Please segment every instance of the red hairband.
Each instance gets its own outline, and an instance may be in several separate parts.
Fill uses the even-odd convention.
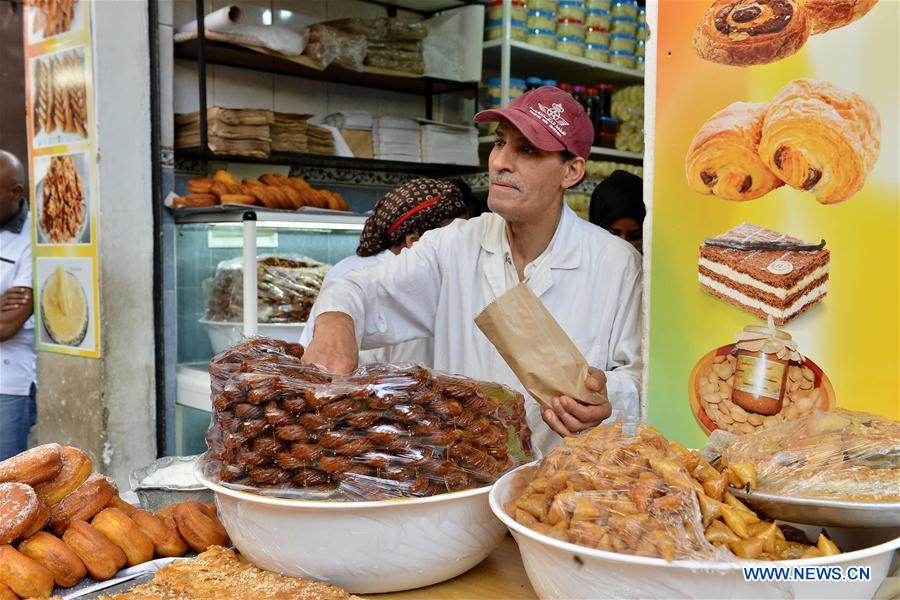
[[[415,214],[426,208],[433,205],[446,197],[447,193],[427,199],[418,205],[412,208],[399,217],[387,230],[388,235],[392,234],[402,223]]]

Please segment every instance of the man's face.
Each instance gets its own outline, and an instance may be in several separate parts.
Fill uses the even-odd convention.
[[[577,179],[572,182],[571,166],[560,159],[560,153],[541,150],[532,145],[525,136],[508,121],[501,121],[497,129],[495,142],[489,157],[490,185],[488,199],[489,208],[510,223],[539,221],[556,202],[561,189],[576,183]]]
[[[0,220],[4,221],[14,216],[19,209],[23,190],[21,184],[16,182],[11,170],[0,165]]]

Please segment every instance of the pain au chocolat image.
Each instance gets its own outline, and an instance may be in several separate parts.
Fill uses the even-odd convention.
[[[695,31],[693,42],[697,54],[705,60],[735,66],[745,66],[771,63],[796,53],[806,42],[810,35],[823,33],[832,29],[845,26],[862,17],[876,4],[878,0],[718,0],[711,5]]]

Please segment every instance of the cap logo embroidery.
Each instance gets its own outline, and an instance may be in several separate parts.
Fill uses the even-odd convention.
[[[560,128],[566,127],[570,124],[560,116],[564,111],[563,106],[559,103],[555,103],[549,108],[538,102],[539,111],[533,107],[529,107],[529,113],[537,118],[559,136],[565,136],[567,133]]]

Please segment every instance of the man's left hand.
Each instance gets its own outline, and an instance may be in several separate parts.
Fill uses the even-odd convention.
[[[610,416],[612,409],[607,397],[606,383],[607,379],[603,371],[589,366],[586,387],[590,390],[599,394],[603,399],[602,403],[595,405],[583,403],[565,395],[553,398],[552,403],[553,409],[545,408],[542,413],[542,417],[552,430],[562,436],[573,436],[587,429],[595,427]]]

